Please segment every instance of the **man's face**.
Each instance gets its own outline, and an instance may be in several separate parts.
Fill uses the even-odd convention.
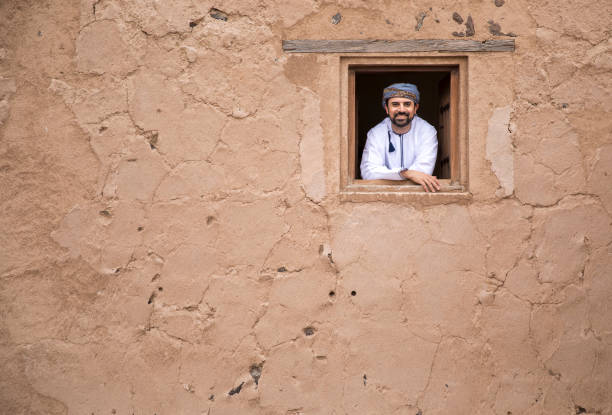
[[[387,102],[386,111],[394,125],[398,127],[405,127],[411,123],[417,111],[419,106],[412,101],[406,98],[392,97]]]

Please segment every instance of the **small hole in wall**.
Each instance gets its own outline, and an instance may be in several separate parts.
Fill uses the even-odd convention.
[[[158,291],[161,291],[159,292],[163,291],[163,287],[159,286],[161,287],[158,287]]]
[[[315,329],[313,327],[309,326],[303,329],[304,334],[307,336],[311,336],[315,333]]]
[[[357,294],[358,293],[354,290],[352,291],[351,292],[351,296],[356,296]]]
[[[335,296],[335,292],[333,290],[329,292],[329,297],[333,297]]]
[[[215,219],[215,217],[213,216],[208,216],[206,220],[206,222],[209,226]]]

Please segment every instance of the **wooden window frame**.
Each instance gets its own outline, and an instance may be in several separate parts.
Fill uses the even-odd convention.
[[[342,201],[392,201],[434,199],[434,203],[445,203],[450,200],[469,198],[468,181],[468,90],[467,55],[444,56],[362,56],[340,56],[341,83],[342,133],[340,180],[340,195]],[[426,193],[421,186],[409,181],[377,180],[366,180],[356,179],[357,142],[356,133],[355,73],[372,72],[388,73],[393,71],[400,72],[448,71],[451,75],[451,106],[450,110],[451,138],[451,178],[440,180],[441,190],[436,193]]]

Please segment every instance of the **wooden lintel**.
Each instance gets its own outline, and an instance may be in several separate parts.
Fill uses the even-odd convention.
[[[295,53],[388,53],[411,52],[513,52],[515,48],[515,39],[493,39],[482,41],[459,39],[423,39],[401,40],[315,40],[299,39],[297,40],[283,40],[282,45],[284,51]]]

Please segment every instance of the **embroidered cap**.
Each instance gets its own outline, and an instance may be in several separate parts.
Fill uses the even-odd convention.
[[[419,104],[420,98],[420,94],[416,85],[408,83],[396,83],[386,87],[383,91],[383,95],[382,104],[385,109],[388,98],[397,97],[406,98],[412,100],[415,104]]]

